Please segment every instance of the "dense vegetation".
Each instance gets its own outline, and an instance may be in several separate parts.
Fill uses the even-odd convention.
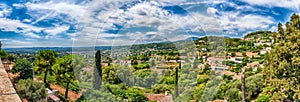
[[[299,98],[300,94],[300,59],[300,24],[300,19],[299,15],[293,14],[290,21],[285,24],[286,28],[282,28],[282,24],[280,22],[278,25],[278,33],[277,33],[273,36],[276,37],[276,43],[274,46],[274,50],[272,50],[270,54],[268,54],[265,60],[265,66],[266,66],[263,70],[264,78],[266,82],[264,90],[267,93],[262,93],[261,97],[265,97],[269,96],[270,100],[282,101],[288,99],[292,100],[297,99]]]
[[[17,89],[18,89],[17,91],[18,93],[21,97],[26,99],[30,102],[35,102],[44,100],[46,97],[46,90],[44,84],[39,82],[34,81],[31,79],[22,80],[24,79],[20,80],[19,81],[17,84]]]
[[[218,99],[225,100],[232,102],[242,101],[242,93],[240,75],[243,68],[245,70],[246,102],[255,101],[259,102],[278,101],[285,101],[289,100],[294,101],[299,98],[300,92],[300,54],[300,16],[293,14],[290,21],[285,24],[285,29],[281,23],[278,24],[278,32],[263,31],[259,31],[248,34],[243,39],[235,38],[227,38],[208,36],[192,41],[192,44],[186,41],[180,41],[173,43],[167,42],[135,45],[130,48],[130,52],[123,55],[121,53],[111,54],[108,52],[97,51],[93,57],[70,54],[58,56],[57,52],[50,50],[45,50],[38,52],[36,56],[23,56],[23,58],[9,58],[10,55],[1,50],[0,55],[8,59],[14,60],[15,64],[11,72],[20,74],[20,79],[27,79],[19,81],[17,86],[18,92],[24,98],[30,101],[38,100],[45,97],[43,92],[44,86],[32,81],[32,67],[35,66],[35,72],[38,77],[42,77],[45,84],[56,84],[76,92],[82,91],[83,95],[78,101],[95,101],[99,100],[108,101],[127,101],[131,102],[144,101],[148,101],[146,94],[162,94],[167,91],[172,94],[175,101],[185,101],[189,100],[202,101],[210,101]],[[218,63],[229,66],[228,72],[232,72],[234,75],[221,74],[214,70],[207,62],[207,57],[213,57],[215,56],[223,56],[230,57],[241,56],[240,63],[228,60]],[[263,65],[256,68],[249,67],[247,64],[255,62]],[[271,52],[264,54],[260,53],[261,49],[272,48]],[[247,56],[246,52],[257,53],[257,56]],[[64,99],[68,99],[68,91],[66,91]],[[265,42],[269,42],[273,45],[266,45]],[[29,90],[33,94],[24,93]],[[116,50],[124,48],[118,46]],[[237,56],[236,52],[243,53]],[[102,66],[105,62],[107,65]],[[23,86],[28,86],[29,88]]]

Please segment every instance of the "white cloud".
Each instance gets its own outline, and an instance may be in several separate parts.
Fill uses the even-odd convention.
[[[244,32],[250,30],[268,30],[270,25],[275,23],[274,19],[271,17],[262,16],[258,15],[251,14],[245,15],[239,15],[239,13],[224,13],[223,15],[219,17],[219,21],[224,28],[224,29],[230,31],[227,33],[231,34],[235,34],[239,32]],[[238,31],[235,31],[236,30]]]
[[[207,13],[211,15],[215,14],[218,10],[214,8],[210,7],[207,8]]]
[[[241,0],[244,1],[250,4],[263,6],[270,7],[279,7],[288,8],[290,9],[299,11],[300,4],[299,0]]]
[[[141,26],[153,28],[157,28],[157,32],[159,35],[171,38],[172,36],[176,36],[180,35],[181,36],[175,39],[184,38],[183,36],[192,36],[190,35],[182,34],[178,34],[177,30],[181,30],[187,32],[190,30],[194,32],[203,32],[203,29],[208,32],[221,32],[222,28],[215,18],[210,16],[207,16],[198,12],[189,12],[190,14],[185,16],[173,14],[161,8],[161,5],[164,5],[168,3],[161,3],[164,1],[157,1],[144,2],[134,5],[130,7],[125,10],[118,8],[128,1],[100,1],[93,1],[91,6],[87,9],[85,16],[79,22],[81,30],[75,34],[72,34],[72,39],[73,39],[79,42],[84,40],[91,41],[90,43],[83,43],[89,44],[93,43],[97,35],[105,37],[107,35],[100,35],[102,34],[106,34],[105,31],[108,30],[115,30],[118,28],[113,24],[117,24],[123,26],[122,30],[123,29],[127,29],[133,27],[139,27]],[[134,33],[130,35],[126,34],[121,36],[129,37],[129,39],[122,39],[123,41],[128,40],[139,37],[143,37],[148,34]],[[105,44],[106,40],[104,38],[100,38],[105,42],[100,44]],[[171,3],[175,3],[170,1],[169,1]]]
[[[35,34],[31,32],[30,33],[26,33],[23,35],[33,38],[43,38],[39,35]]]
[[[0,18],[0,28],[4,29],[1,31],[11,31],[19,33],[30,32],[39,32],[43,30],[44,28],[37,27],[35,26],[31,26],[33,25],[23,23],[18,20],[13,20],[5,18]]]
[[[69,28],[69,26],[56,26],[56,27],[43,30],[45,31],[45,32],[52,36],[54,36],[58,34],[62,33],[68,30]]]
[[[12,8],[10,7],[5,4],[2,4],[1,2],[0,7],[0,17],[3,17],[8,15],[12,12]]]
[[[54,17],[58,15],[59,14],[66,14],[75,19],[79,20],[85,13],[86,6],[84,5],[78,5],[70,3],[63,2],[59,2],[49,1],[50,2],[40,3],[31,3],[29,2],[25,4],[28,10],[32,11],[52,11],[50,12],[45,12],[47,13],[39,16],[41,16],[39,20],[42,20],[49,17]],[[36,12],[32,12],[34,13]]]

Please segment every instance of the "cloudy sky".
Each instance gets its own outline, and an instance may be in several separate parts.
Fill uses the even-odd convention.
[[[91,46],[100,45],[104,46],[121,45],[127,45],[135,43],[144,43],[166,41],[171,41],[184,40],[193,37],[199,37],[207,35],[215,35],[235,37],[241,37],[250,32],[260,30],[265,30],[276,31],[276,26],[278,22],[286,22],[291,14],[299,12],[300,2],[296,0],[210,0],[143,0],[139,1],[127,0],[0,0],[0,38],[4,48],[29,47],[74,46]]]

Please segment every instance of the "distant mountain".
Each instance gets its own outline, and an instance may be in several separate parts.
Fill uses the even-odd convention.
[[[200,38],[198,37],[190,37],[188,38],[184,40],[198,40]]]
[[[2,49],[10,53],[36,53],[41,50],[53,50],[59,52],[72,52],[73,49],[85,49],[94,48],[92,47],[28,47],[24,48],[4,48]],[[108,50],[112,49],[112,46],[97,46],[96,45],[95,50]]]

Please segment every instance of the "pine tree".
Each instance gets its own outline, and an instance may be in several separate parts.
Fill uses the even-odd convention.
[[[44,72],[45,76],[44,74],[44,83],[47,83],[47,76],[49,72],[50,74],[53,70],[52,71],[52,66],[55,64],[56,60],[57,56],[58,58],[57,52],[50,50],[41,50],[43,51],[39,51],[36,56],[35,64],[36,66],[35,70],[39,72]]]

